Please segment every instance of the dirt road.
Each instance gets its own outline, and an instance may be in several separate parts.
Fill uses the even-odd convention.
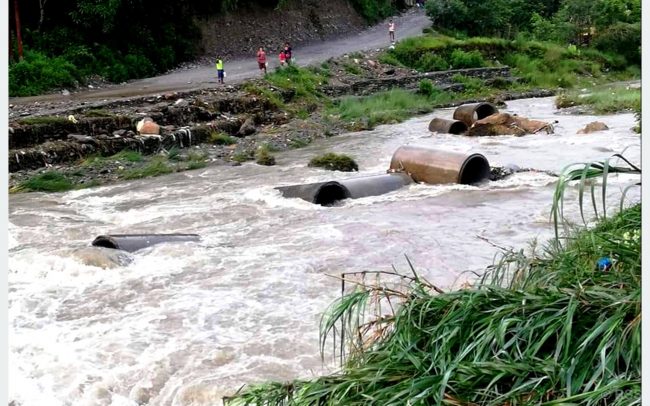
[[[17,106],[31,104],[36,102],[54,105],[67,105],[85,102],[111,100],[171,92],[187,91],[218,87],[215,70],[213,64],[202,66],[135,81],[121,85],[114,85],[103,89],[79,91],[66,96],[59,93],[32,97],[10,98],[9,103]],[[293,54],[298,65],[306,66],[351,52],[390,46],[386,21],[356,34],[334,40],[313,43],[294,47]],[[431,25],[423,10],[414,9],[394,18],[396,29],[396,40],[422,34],[422,29]],[[254,54],[248,59],[225,60],[226,84],[233,84],[260,75]],[[268,55],[270,70],[279,65],[276,55]]]

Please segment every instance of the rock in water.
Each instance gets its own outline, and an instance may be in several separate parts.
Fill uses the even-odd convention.
[[[608,130],[609,128],[605,123],[597,121],[587,124],[585,128],[581,129],[576,133],[578,134],[589,134],[594,132]]]
[[[125,266],[131,263],[133,259],[131,255],[123,251],[99,247],[85,247],[73,251],[71,255],[85,265],[97,267],[105,269],[110,269]]]
[[[475,122],[470,128],[468,134],[470,136],[485,136],[508,135],[513,135],[520,136],[528,134],[534,134],[543,130],[550,134],[553,133],[553,127],[551,123],[535,120],[530,120],[524,117],[514,116],[507,113],[497,113],[484,118]]]

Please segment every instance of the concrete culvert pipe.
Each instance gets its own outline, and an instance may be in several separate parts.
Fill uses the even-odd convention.
[[[199,235],[193,234],[114,234],[110,235],[100,235],[93,240],[92,246],[109,248],[132,252],[160,243],[177,242],[193,242],[201,240]]]
[[[454,112],[453,119],[463,121],[469,128],[476,121],[497,113],[499,112],[495,105],[485,102],[480,102],[482,103],[468,104],[459,106]]]
[[[465,134],[468,130],[468,126],[464,122],[457,120],[450,120],[438,118],[434,118],[429,125],[429,131],[433,132],[442,133],[446,133],[458,135]]]
[[[406,171],[416,182],[422,182],[432,184],[458,183],[463,184],[473,184],[489,178],[490,174],[490,168],[489,163],[483,155],[476,153],[470,155],[415,146],[402,146],[394,152],[390,165],[390,169]]]
[[[341,200],[349,198],[353,199],[384,194],[398,189],[408,184],[412,183],[412,179],[407,174],[401,173],[394,173],[348,179],[347,180],[323,182],[301,185],[296,185],[279,187],[275,188],[280,191],[285,198],[300,198],[311,203],[327,206],[331,205]]]

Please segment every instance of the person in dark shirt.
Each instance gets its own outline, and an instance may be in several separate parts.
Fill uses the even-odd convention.
[[[291,65],[292,61],[292,49],[291,45],[287,42],[286,41],[284,48],[285,58],[287,65]]]

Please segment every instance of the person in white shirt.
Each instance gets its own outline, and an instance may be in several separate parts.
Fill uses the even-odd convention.
[[[395,24],[392,19],[389,21],[388,28],[390,41],[394,43],[395,41]]]

